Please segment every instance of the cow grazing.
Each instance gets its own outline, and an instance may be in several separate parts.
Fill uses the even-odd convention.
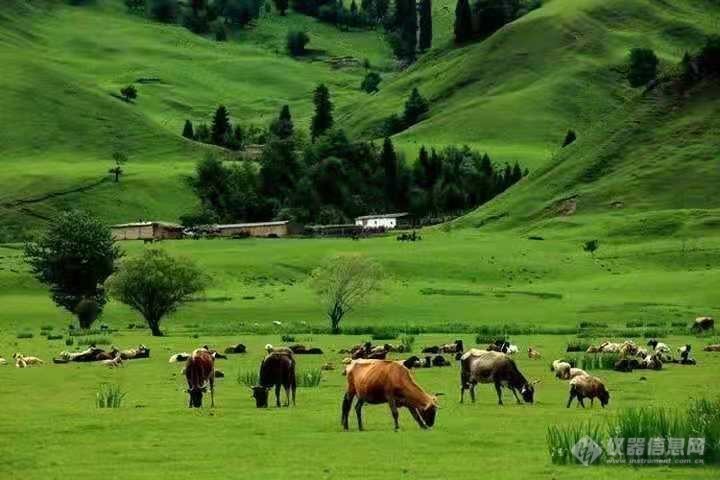
[[[396,362],[377,360],[355,360],[347,369],[347,386],[342,405],[342,423],[344,430],[348,430],[348,417],[354,398],[357,397],[355,408],[358,421],[358,429],[363,431],[362,408],[365,403],[372,404],[388,403],[394,422],[395,431],[399,428],[398,417],[398,408],[406,407],[420,427],[425,429],[434,425],[438,406],[436,398],[428,394],[416,383],[408,369]]]
[[[236,344],[228,347],[224,350],[225,355],[226,354],[239,354],[246,353],[246,346],[242,344]]]
[[[474,388],[477,383],[494,383],[498,399],[498,404],[503,405],[501,387],[505,386],[511,390],[518,403],[522,403],[517,394],[518,389],[524,401],[532,404],[534,400],[534,389],[533,384],[538,382],[528,382],[518,369],[514,361],[503,353],[484,350],[471,349],[461,357],[461,404],[464,400],[464,391],[469,388],[472,401],[475,402],[475,393]]]
[[[269,390],[275,386],[276,406],[280,408],[280,391],[281,385],[284,389],[286,394],[286,406],[290,406],[290,396],[292,393],[292,404],[295,405],[296,390],[297,386],[295,371],[295,361],[293,357],[282,352],[273,352],[266,356],[263,360],[260,366],[259,379],[259,385],[252,387],[253,395],[256,401],[257,408],[264,408],[268,406],[268,402]]]
[[[692,329],[696,333],[715,329],[714,328],[714,318],[707,316],[703,316],[705,317],[700,317],[696,318],[693,324]]]
[[[189,401],[189,407],[201,408],[202,404],[203,396],[209,387],[211,398],[211,406],[214,407],[214,359],[210,352],[205,349],[196,349],[191,355],[187,362],[184,370],[188,385]]]
[[[542,357],[539,351],[535,350],[531,347],[529,347],[528,350],[528,358],[531,359],[541,359]]]
[[[569,399],[567,405],[567,409],[571,405],[573,398],[577,398],[578,403],[584,408],[584,398],[591,398],[591,407],[594,403],[594,399],[598,398],[603,408],[609,403],[610,395],[605,386],[599,378],[588,375],[582,375],[570,380],[570,386]]]

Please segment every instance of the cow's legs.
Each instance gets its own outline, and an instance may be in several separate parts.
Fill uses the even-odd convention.
[[[346,393],[343,398],[342,409],[341,422],[344,430],[349,430],[348,421],[349,414],[352,404],[353,398],[354,396],[350,393]]]
[[[474,383],[470,383],[470,385],[469,389],[472,403],[475,403],[476,400],[475,391],[476,384]]]
[[[498,399],[498,403],[499,405],[503,405],[502,396],[502,391],[501,389],[502,387],[500,382],[497,381],[494,383]]]
[[[578,393],[577,396],[578,401],[582,407],[583,408],[585,408],[583,397],[582,395]]]
[[[214,408],[214,371],[213,373],[210,377],[209,381],[209,385],[211,397],[211,408]]]
[[[394,423],[394,429],[397,431],[399,428],[398,418],[399,416],[397,405],[395,400],[391,398],[388,402],[392,417],[393,417]]]
[[[510,389],[516,399],[517,403],[520,404],[522,403],[519,397],[518,396],[516,389],[512,387],[510,387]]]
[[[289,407],[290,405],[290,386],[291,385],[287,384],[283,386],[285,393],[286,401],[285,406]]]
[[[358,424],[358,428],[361,432],[363,430],[362,417],[362,407],[364,403],[364,401],[362,398],[358,398],[355,408]]]
[[[566,407],[569,408],[575,395],[575,392],[572,390],[571,389],[569,396],[568,402]]]
[[[275,385],[276,406],[277,407],[281,407],[280,396],[280,390],[281,386],[279,383]]]
[[[411,407],[408,407],[408,409],[415,420],[422,429],[426,429],[428,428],[424,421],[420,416],[415,408]]]

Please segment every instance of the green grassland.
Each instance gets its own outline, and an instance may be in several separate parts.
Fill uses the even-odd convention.
[[[720,365],[720,355],[697,352],[698,367],[671,365],[660,371],[624,373],[598,371],[612,393],[609,408],[566,408],[568,385],[550,374],[547,359],[562,356],[567,338],[560,336],[513,337],[522,348],[531,345],[545,354],[544,360],[532,361],[520,354],[516,362],[527,377],[540,380],[534,405],[517,405],[507,391],[504,406],[498,406],[492,386],[479,385],[477,404],[460,404],[458,366],[416,371],[417,381],[430,392],[442,393],[436,426],[431,431],[420,431],[406,411],[401,410],[399,432],[392,432],[392,421],[386,406],[365,407],[365,432],[358,432],[353,413],[350,432],[342,432],[339,419],[345,379],[338,370],[324,372],[320,388],[299,388],[295,408],[257,410],[248,388],[236,382],[238,372],[257,370],[265,343],[280,344],[279,335],[189,338],[182,336],[153,339],[127,330],[113,334],[115,344],[131,346],[143,341],[152,351],[151,359],[128,361],[123,369],[110,370],[95,364],[49,365],[22,370],[7,366],[0,368],[2,410],[0,414],[3,436],[0,476],[7,479],[61,479],[71,475],[95,476],[122,471],[123,476],[130,479],[195,478],[198,471],[212,472],[218,478],[281,478],[289,474],[311,478],[366,478],[371,468],[373,477],[426,479],[455,476],[464,478],[492,470],[498,478],[604,478],[619,476],[638,478],[656,474],[668,479],[717,478],[718,467],[576,467],[551,465],[545,441],[547,427],[610,418],[623,408],[658,406],[682,408],[689,398],[711,397],[719,393],[715,373]],[[220,347],[240,341],[248,345],[248,353],[216,362],[227,378],[217,380],[215,409],[188,410],[181,365],[167,363],[168,356],[206,342]],[[361,341],[362,337],[297,335],[298,342],[323,347],[325,355],[298,357],[299,369],[316,368],[328,361],[338,366],[342,356],[333,352]],[[117,384],[128,394],[121,409],[95,409],[95,393],[102,382]],[[21,339],[11,348],[49,357],[65,347],[63,343]],[[456,335],[419,336],[416,347],[455,340]],[[673,346],[689,341],[698,346],[702,341],[685,337],[667,338]]]

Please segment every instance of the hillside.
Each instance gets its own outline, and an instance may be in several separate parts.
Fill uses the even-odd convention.
[[[682,96],[660,89],[646,94],[599,122],[588,135],[558,153],[548,165],[533,173],[510,192],[457,222],[462,226],[498,228],[516,227],[536,235],[565,236],[600,235],[609,239],[630,237],[636,239],[658,236],[676,236],[680,238],[693,238],[717,234],[720,223],[720,199],[717,195],[717,186],[720,181],[720,125],[717,101],[720,96],[720,87],[716,84],[701,84]]]
[[[498,161],[519,161],[532,169],[543,164],[559,147],[568,128],[575,128],[581,136],[599,117],[611,112],[638,93],[628,87],[618,70],[626,61],[628,50],[634,47],[649,47],[654,49],[663,62],[676,64],[686,50],[697,50],[707,32],[717,31],[720,8],[717,2],[676,0],[549,0],[539,9],[506,26],[487,40],[456,48],[449,37],[435,43],[435,49],[385,87],[360,109],[352,109],[346,122],[358,132],[372,133],[382,118],[401,110],[406,93],[416,86],[430,99],[432,108],[428,119],[394,138],[409,152],[415,152],[420,144],[442,144],[466,143],[487,151]],[[454,9],[454,2],[448,2],[446,9]]]
[[[326,82],[332,93],[338,124],[358,137],[374,138],[376,127],[389,113],[398,112],[413,85],[433,102],[429,118],[394,138],[412,161],[419,144],[466,143],[489,152],[496,162],[519,161],[534,171],[550,160],[567,128],[575,128],[583,139],[590,126],[639,94],[627,87],[616,70],[631,46],[651,45],[665,62],[675,62],[685,50],[698,47],[704,33],[714,28],[712,12],[720,12],[716,2],[652,1],[548,0],[543,7],[509,25],[487,40],[456,49],[450,41],[454,2],[445,0],[434,3],[434,48],[409,69],[396,73],[388,44],[378,31],[343,31],[301,15],[264,15],[255,27],[238,32],[229,42],[219,43],[195,35],[181,27],[161,24],[128,14],[120,0],[100,0],[88,6],[71,7],[58,0],[28,1],[10,0],[0,13],[0,60],[4,66],[0,82],[3,93],[0,112],[3,169],[0,175],[0,239],[20,239],[38,228],[58,210],[81,206],[103,216],[109,223],[145,217],[175,220],[196,202],[183,179],[211,147],[186,141],[179,135],[184,120],[207,121],[219,102],[227,105],[235,122],[266,125],[282,104],[289,103],[298,126],[307,126],[311,110],[311,93],[316,84]],[[284,36],[289,26],[309,31],[313,55],[299,61],[284,53]],[[380,93],[369,96],[357,90],[365,70],[359,64],[366,58],[385,75]],[[114,185],[107,174],[115,151],[125,152],[129,158],[122,181]],[[139,100],[132,105],[111,96],[132,81],[139,87]],[[337,57],[353,57],[358,63],[335,69]]]

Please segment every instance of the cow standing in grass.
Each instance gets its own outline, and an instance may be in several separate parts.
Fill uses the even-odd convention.
[[[494,383],[497,394],[499,404],[503,405],[501,387],[509,388],[519,404],[521,402],[517,394],[518,389],[524,401],[532,404],[534,400],[534,390],[533,383],[528,382],[520,372],[515,363],[510,357],[503,353],[484,350],[472,349],[461,356],[461,404],[464,399],[464,391],[469,388],[472,401],[475,402],[475,395],[474,388],[477,383]]]
[[[189,407],[201,408],[203,396],[209,387],[211,398],[211,407],[214,407],[214,359],[211,353],[205,349],[198,349],[193,351],[185,366],[185,373],[188,385],[189,401]]]
[[[357,416],[359,430],[363,430],[362,415],[362,408],[365,403],[374,404],[388,403],[394,422],[395,430],[399,429],[398,416],[398,408],[406,407],[421,428],[425,429],[434,425],[438,405],[435,397],[427,393],[415,382],[408,368],[397,362],[392,361],[360,359],[354,361],[346,368],[347,382],[347,387],[342,406],[342,423],[344,430],[348,430],[348,419],[353,400],[357,395],[358,399],[355,408]]]
[[[290,397],[292,394],[292,404],[295,405],[296,387],[295,362],[292,352],[287,353],[271,350],[273,352],[265,357],[260,366],[259,379],[259,385],[252,387],[254,397],[258,408],[264,408],[268,406],[268,398],[270,389],[275,386],[276,406],[280,408],[280,387],[284,387],[286,395],[286,406],[290,406]]]

